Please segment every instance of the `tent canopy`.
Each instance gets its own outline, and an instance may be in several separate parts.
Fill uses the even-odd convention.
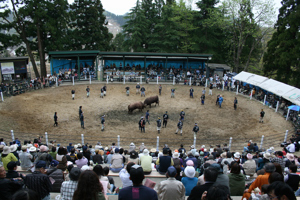
[[[237,75],[233,78],[236,80],[242,81],[261,88],[279,96],[280,96],[297,105],[300,105],[300,89],[294,87],[281,82],[258,75],[247,72],[242,71]]]

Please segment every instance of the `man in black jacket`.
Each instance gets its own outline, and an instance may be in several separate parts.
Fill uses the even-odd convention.
[[[49,199],[50,200],[50,193],[52,190],[52,184],[47,174],[46,167],[46,162],[41,160],[42,161],[38,161],[35,166],[35,171],[31,174],[27,175],[25,180],[25,184],[27,187],[28,188],[37,192],[39,196],[40,199],[47,200]]]
[[[0,199],[3,200],[11,200],[13,194],[17,191],[21,189],[22,189],[23,183],[22,179],[20,178],[7,179],[6,176],[6,172],[3,166],[0,165]]]
[[[218,176],[218,171],[213,167],[208,167],[204,172],[204,176],[205,184],[203,185],[198,185],[193,188],[189,197],[188,200],[201,200],[202,194],[206,191],[208,191],[210,187],[214,184]]]

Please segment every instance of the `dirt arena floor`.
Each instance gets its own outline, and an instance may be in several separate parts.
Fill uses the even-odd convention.
[[[0,104],[0,114],[1,126],[0,131],[7,130],[14,130],[16,136],[24,140],[26,138],[31,140],[38,135],[43,135],[47,131],[49,135],[49,140],[54,140],[65,145],[70,141],[77,142],[81,142],[80,134],[84,134],[85,140],[94,144],[98,141],[102,141],[106,145],[116,141],[117,135],[120,135],[122,145],[128,145],[132,141],[137,143],[142,142],[149,145],[155,146],[157,136],[164,139],[164,143],[169,142],[178,145],[186,140],[193,141],[193,135],[192,131],[194,123],[198,123],[200,130],[198,137],[197,145],[200,145],[201,140],[208,139],[215,140],[222,139],[226,140],[230,137],[242,139],[255,138],[259,142],[261,135],[269,136],[274,133],[285,132],[285,130],[292,130],[291,124],[285,121],[282,116],[258,102],[246,98],[238,95],[238,108],[235,112],[233,108],[233,104],[235,93],[213,89],[213,96],[209,96],[207,87],[205,105],[201,105],[200,98],[203,87],[195,86],[194,98],[189,98],[189,86],[180,85],[163,85],[162,94],[159,98],[161,102],[159,106],[148,107],[141,112],[135,110],[132,114],[128,114],[128,105],[135,102],[141,101],[143,102],[145,98],[135,94],[135,84],[130,85],[130,96],[126,96],[125,87],[128,85],[118,84],[107,84],[107,96],[100,98],[100,88],[105,84],[92,84],[90,97],[87,99],[85,90],[87,85],[65,86],[48,88],[27,93],[10,98],[6,98],[4,102]],[[167,110],[170,117],[167,128],[162,128],[160,134],[157,134],[156,120],[163,115]],[[150,125],[146,124],[146,133],[141,133],[138,128],[138,122],[148,109],[150,113]],[[186,115],[183,127],[183,136],[175,135],[176,127],[181,110],[185,111]],[[158,95],[158,85],[145,85],[146,93],[146,97]],[[85,118],[85,129],[81,129],[78,113],[79,106],[83,106],[83,110]],[[224,100],[221,110],[215,103],[217,94],[222,94]],[[260,110],[265,109],[265,124],[258,123]],[[100,118],[105,114],[106,116],[106,125],[104,133],[101,130]],[[54,112],[58,112],[58,127],[53,127],[53,118]],[[74,88],[76,92],[75,101],[71,97],[71,90]],[[171,92],[171,88],[175,88],[175,98],[170,98]]]

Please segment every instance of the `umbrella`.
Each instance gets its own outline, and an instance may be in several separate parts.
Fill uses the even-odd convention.
[[[287,108],[290,110],[298,111],[299,113],[300,109],[300,106],[294,105],[292,105]]]

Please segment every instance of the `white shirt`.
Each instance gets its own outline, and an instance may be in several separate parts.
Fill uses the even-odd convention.
[[[294,153],[295,151],[295,146],[292,142],[291,144],[286,147],[286,148],[290,153]]]
[[[133,185],[132,181],[129,179],[130,175],[126,170],[127,169],[123,169],[119,172],[119,176],[122,182],[123,186],[123,188],[128,187]]]

